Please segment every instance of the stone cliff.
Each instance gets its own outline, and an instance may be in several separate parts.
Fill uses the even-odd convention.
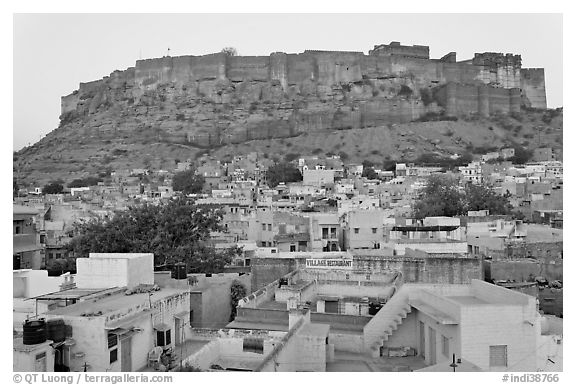
[[[360,52],[307,51],[297,54],[273,53],[268,56],[230,56],[222,53],[200,56],[167,57],[137,61],[135,67],[115,72],[100,80],[80,84],[79,89],[61,99],[61,126],[46,136],[35,148],[73,138],[80,145],[89,137],[109,145],[121,139],[149,143],[211,149],[258,140],[297,138],[302,135],[327,135],[336,130],[361,130],[423,120],[430,116],[487,118],[495,115],[516,114],[524,107],[546,109],[544,69],[522,69],[520,55],[489,53],[476,54],[473,59],[457,62],[454,51],[439,59],[430,59],[428,46],[405,46],[393,41],[390,45],[378,45],[366,55]],[[107,161],[104,149],[87,160]],[[53,160],[61,159],[63,154],[51,154]]]
[[[519,112],[522,105],[540,108],[546,107],[543,69],[522,69],[519,55],[488,53],[478,54],[471,60],[456,63],[454,53],[441,59],[429,59],[426,46],[404,46],[394,42],[389,45],[376,46],[368,55],[358,52],[306,51],[300,54],[273,53],[268,56],[229,56],[223,53],[201,56],[167,57],[137,61],[134,68],[115,72],[101,80],[80,84],[79,90],[62,98],[62,121],[69,122],[76,120],[88,121],[101,110],[111,107],[121,107],[124,113],[148,119],[100,124],[100,130],[134,130],[148,126],[159,129],[165,140],[206,146],[214,146],[256,139],[291,137],[301,133],[335,129],[372,127],[390,123],[404,123],[416,120],[429,113],[443,113],[449,116],[476,114],[487,116],[499,112]]]

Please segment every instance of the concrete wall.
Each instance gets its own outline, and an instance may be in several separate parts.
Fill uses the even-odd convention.
[[[547,261],[541,260],[537,261],[529,260],[512,260],[508,261],[503,260],[499,261],[484,261],[483,264],[486,278],[497,280],[512,280],[518,282],[528,281],[529,276],[536,277],[540,276],[545,278],[549,281],[559,280],[563,281],[563,265],[562,260],[553,260]]]
[[[462,358],[467,360],[487,371],[535,371],[537,367],[536,361],[537,351],[537,337],[540,333],[536,324],[531,325],[525,321],[534,322],[534,317],[526,317],[520,305],[509,305],[504,307],[499,305],[484,305],[480,306],[469,306],[462,309],[460,331],[461,329]],[[507,345],[508,367],[489,368],[489,349],[490,345]],[[478,320],[482,320],[481,324]]]
[[[13,372],[36,372],[40,369],[36,367],[36,357],[41,354],[45,354],[46,358],[46,372],[54,372],[54,350],[50,344],[52,341],[49,340],[44,343],[36,345],[32,350],[30,345],[29,345],[22,349],[14,349],[13,354]]]
[[[349,273],[349,281],[355,281],[354,274],[358,274],[365,281],[366,274],[382,274],[386,275],[401,272],[405,282],[414,283],[453,283],[457,284],[468,283],[473,279],[483,279],[483,272],[481,258],[459,258],[434,257],[420,258],[414,257],[384,256],[355,255],[353,261],[353,270],[345,272],[334,272],[335,276],[329,279],[334,280],[346,281],[345,275]],[[252,258],[252,288],[260,288],[269,283],[296,269],[305,267],[305,258]],[[304,274],[313,275],[312,270],[307,270]],[[313,277],[320,280],[320,275]],[[374,280],[378,279],[375,275]]]
[[[436,338],[435,342],[436,350],[436,363],[451,360],[452,354],[455,354],[458,358],[462,357],[461,346],[462,345],[460,331],[457,325],[444,325],[440,324],[435,320],[423,313],[416,310],[415,325],[415,347],[417,354],[425,357],[425,361],[427,364],[431,364],[430,348],[431,348],[431,337],[430,328],[434,330]],[[420,351],[420,322],[424,323],[425,343],[425,352]],[[448,356],[445,356],[442,351],[442,338],[443,336],[448,338],[449,348]],[[406,326],[402,325],[398,328],[404,329]],[[407,329],[412,325],[406,324]]]
[[[247,294],[250,293],[250,275],[227,274],[225,275],[215,275],[211,277],[200,277],[201,279],[197,285],[191,287],[191,307],[194,319],[192,325],[197,328],[216,328],[223,327],[229,323],[231,312],[231,300],[230,289],[233,282],[237,280],[245,286],[247,290]]]
[[[103,253],[90,253],[90,258],[79,258],[76,260],[77,268],[76,283],[78,288],[94,288],[125,287],[132,288],[142,284],[154,285],[153,260],[153,253],[141,254]]]
[[[59,291],[61,285],[65,280],[64,276],[56,277],[48,277],[48,271],[44,270],[19,270],[13,272],[13,298],[29,298],[53,292]]]
[[[291,272],[297,267],[294,259],[282,258],[253,258],[251,261],[251,286],[253,290],[257,290],[285,275]]]

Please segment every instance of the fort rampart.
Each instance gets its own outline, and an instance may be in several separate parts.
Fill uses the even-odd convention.
[[[171,137],[205,146],[240,142],[256,139],[288,137],[307,132],[334,129],[359,128],[414,121],[429,113],[462,116],[469,114],[488,116],[495,113],[512,113],[520,111],[521,106],[546,108],[544,68],[522,69],[520,55],[493,53],[476,54],[473,59],[458,62],[454,51],[438,59],[429,59],[429,48],[425,46],[404,46],[394,42],[388,45],[378,45],[367,55],[361,52],[307,50],[298,54],[276,52],[266,56],[232,56],[222,53],[199,56],[164,57],[137,61],[135,67],[115,72],[101,80],[80,84],[79,90],[61,99],[62,117],[69,113],[84,115],[93,113],[103,106],[130,100],[130,106],[145,106],[147,113],[151,112],[151,96],[181,105],[195,105],[191,100],[226,106],[231,111],[247,111],[250,116],[247,120],[240,112],[223,114],[220,108],[212,107],[211,118],[181,125],[182,133]],[[231,129],[229,122],[240,118],[244,121]],[[197,116],[197,112],[188,111],[189,116]]]

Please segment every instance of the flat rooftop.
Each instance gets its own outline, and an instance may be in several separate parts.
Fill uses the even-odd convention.
[[[74,288],[46,294],[31,298],[31,299],[44,300],[68,300],[77,299],[95,294],[99,294],[103,295],[108,291],[113,291],[117,289],[115,286],[114,288],[96,289],[84,289]]]
[[[488,302],[471,295],[467,295],[465,296],[447,296],[445,297],[449,299],[459,303],[461,305],[475,305],[488,304]]]
[[[142,293],[127,295],[122,293],[109,296],[109,297],[92,300],[83,301],[69,306],[53,310],[46,313],[48,315],[88,316],[98,316],[116,312],[123,309],[127,309],[137,304],[148,303],[149,297],[149,293]],[[168,297],[188,291],[186,290],[171,288],[164,288],[159,291],[152,292],[151,301],[156,302]]]

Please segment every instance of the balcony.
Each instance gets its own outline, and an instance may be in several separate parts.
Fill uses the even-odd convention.
[[[13,234],[13,251],[14,253],[30,251],[37,250],[41,249],[41,246],[37,240],[37,234]]]

